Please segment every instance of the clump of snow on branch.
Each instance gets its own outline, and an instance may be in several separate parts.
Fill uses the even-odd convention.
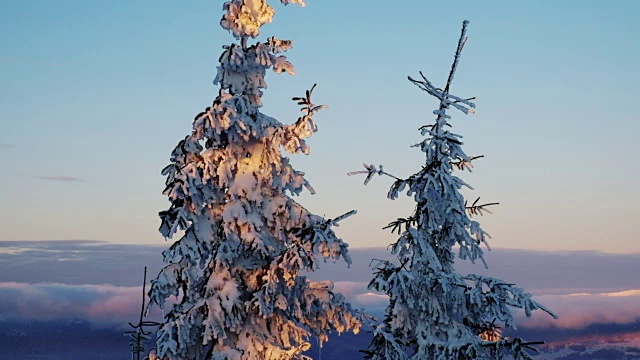
[[[224,3],[223,10],[226,12],[221,21],[221,26],[225,29],[230,31],[238,39],[245,37],[250,37],[254,38],[258,36],[261,26],[271,22],[275,12],[273,8],[269,6],[266,0],[232,0]],[[284,5],[293,4],[298,4],[305,7],[304,0],[280,0]]]
[[[486,266],[482,248],[490,237],[471,216],[490,213],[489,207],[498,203],[480,203],[478,197],[470,206],[460,192],[462,187],[472,188],[452,172],[459,170],[472,170],[473,161],[483,156],[468,156],[462,149],[462,136],[451,132],[447,110],[454,108],[468,115],[476,107],[471,98],[461,98],[450,93],[450,88],[466,39],[465,33],[468,22],[465,21],[449,76],[445,88],[437,88],[421,73],[421,80],[409,79],[412,83],[439,100],[435,123],[421,128],[426,138],[415,146],[425,153],[426,162],[420,171],[405,179],[396,177],[384,171],[382,166],[364,165],[365,170],[353,172],[348,175],[365,174],[365,185],[376,175],[386,175],[395,179],[388,194],[389,199],[395,199],[404,191],[416,201],[415,211],[408,217],[398,219],[386,226],[401,237],[390,247],[398,262],[380,261],[373,266],[375,274],[368,288],[387,294],[390,300],[384,320],[375,328],[373,341],[365,352],[367,359],[383,360],[426,359],[501,359],[506,356],[512,356],[516,359],[531,359],[529,352],[536,343],[516,338],[510,339],[501,335],[501,327],[515,328],[512,308],[522,308],[526,316],[539,309],[555,316],[522,289],[501,280],[473,274],[462,275],[455,272],[454,262],[456,257],[473,262],[480,261]]]
[[[163,254],[166,265],[153,283],[149,294],[152,304],[165,308],[165,319],[158,332],[157,349],[159,358],[171,360],[202,359],[303,359],[302,352],[310,347],[310,335],[326,342],[329,332],[359,331],[361,319],[342,295],[333,291],[333,284],[327,281],[313,282],[300,275],[300,271],[314,271],[322,261],[343,259],[349,264],[348,246],[331,229],[355,211],[330,219],[314,215],[291,198],[305,190],[315,192],[302,172],[293,168],[288,157],[280,152],[309,154],[310,149],[305,140],[317,131],[313,116],[326,106],[313,104],[312,97],[315,85],[302,96],[294,98],[303,114],[289,126],[260,112],[266,71],[294,74],[293,65],[281,54],[292,47],[291,41],[270,37],[267,41],[246,45],[247,38],[257,36],[260,26],[271,21],[273,10],[265,1],[255,0],[225,2],[222,26],[241,39],[241,43],[224,46],[214,83],[221,88],[212,105],[194,117],[192,133],[181,140],[171,154],[171,163],[161,172],[166,178],[165,194],[171,203],[170,208],[160,213],[162,235],[170,239],[180,231],[184,234]],[[304,4],[300,1],[282,1],[286,3]]]

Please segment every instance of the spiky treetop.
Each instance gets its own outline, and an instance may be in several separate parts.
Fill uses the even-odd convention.
[[[398,257],[398,263],[380,262],[375,270],[375,276],[368,287],[389,294],[390,300],[383,322],[376,328],[373,339],[366,353],[368,359],[382,360],[421,359],[500,359],[509,352],[517,359],[530,359],[529,354],[524,350],[534,344],[500,336],[500,326],[515,328],[511,308],[522,308],[528,317],[533,310],[541,309],[551,314],[549,310],[531,299],[531,295],[516,287],[501,280],[473,274],[464,276],[455,272],[454,263],[457,248],[457,257],[473,261],[480,260],[484,263],[482,246],[489,236],[470,215],[485,212],[490,204],[466,203],[460,191],[463,186],[472,188],[452,173],[454,169],[470,169],[472,160],[462,149],[461,136],[450,132],[448,109],[455,108],[466,114],[473,111],[474,105],[471,100],[453,96],[449,91],[465,41],[467,21],[465,20],[452,67],[444,90],[437,88],[423,75],[420,81],[409,78],[411,82],[439,100],[439,108],[433,113],[437,116],[434,125],[422,127],[422,134],[428,137],[417,145],[426,155],[426,161],[421,170],[406,179],[396,179],[387,197],[394,199],[405,190],[416,202],[415,211],[407,218],[392,222],[388,227],[401,235],[397,242],[391,245],[391,252]],[[367,174],[366,184],[374,174],[388,175],[381,167],[377,169],[372,165],[365,165],[366,170],[358,172]]]
[[[171,155],[171,164],[163,170],[167,186],[164,192],[171,202],[171,208],[160,213],[162,224],[159,231],[169,239],[180,229],[185,234],[163,253],[166,265],[153,283],[149,293],[152,303],[162,307],[170,297],[175,296],[158,333],[158,357],[172,360],[213,359],[300,359],[309,346],[308,338],[312,334],[324,341],[330,331],[358,330],[361,322],[342,295],[332,292],[332,282],[310,282],[299,272],[316,270],[318,258],[350,261],[345,243],[334,234],[330,227],[353,212],[332,220],[313,215],[285,193],[297,195],[305,188],[314,193],[303,173],[294,169],[280,151],[281,146],[290,153],[309,153],[309,148],[304,139],[312,135],[317,129],[312,116],[325,106],[312,104],[311,97],[313,88],[302,97],[293,99],[302,107],[302,115],[290,126],[260,112],[262,89],[266,88],[265,75],[267,69],[293,74],[293,66],[280,53],[291,48],[291,42],[274,38],[248,46],[247,39],[258,35],[260,26],[271,21],[274,10],[263,0],[234,0],[225,3],[221,25],[242,42],[224,47],[215,81],[221,88],[212,105],[195,117],[192,133],[179,143]],[[282,0],[286,4],[303,2]]]

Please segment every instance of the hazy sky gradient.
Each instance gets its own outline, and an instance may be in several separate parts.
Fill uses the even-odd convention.
[[[346,172],[360,169],[362,162],[381,164],[397,176],[407,176],[421,168],[422,153],[408,147],[420,139],[417,127],[432,122],[436,102],[405,80],[422,70],[438,85],[446,78],[462,20],[470,19],[469,39],[452,91],[459,96],[477,96],[477,115],[453,114],[454,130],[464,135],[467,153],[487,155],[465,179],[477,189],[467,195],[501,203],[494,215],[482,219],[495,247],[640,252],[637,236],[640,168],[634,154],[640,126],[635,105],[638,95],[640,52],[637,27],[638,1],[459,1],[456,8],[449,3],[414,0],[399,2],[309,0],[307,8],[276,5],[276,22],[263,28],[263,35],[295,40],[295,45],[288,55],[296,68],[297,76],[269,74],[264,112],[288,123],[299,115],[291,99],[317,81],[316,101],[332,106],[316,117],[320,130],[310,141],[311,156],[294,156],[293,165],[304,172],[319,194],[297,199],[314,212],[331,217],[354,208],[360,211],[337,230],[354,247],[387,245],[394,238],[379,229],[392,219],[410,214],[412,207],[408,200],[392,202],[385,198],[390,179],[376,179],[365,189],[360,178],[346,178]],[[221,47],[233,38],[218,26],[222,2],[199,0],[180,3],[169,1],[4,0],[0,7],[0,90],[0,240],[95,239],[121,243],[162,244],[157,213],[168,205],[161,193],[165,183],[160,174],[175,144],[189,132],[193,116],[210,104],[217,89],[211,84]]]

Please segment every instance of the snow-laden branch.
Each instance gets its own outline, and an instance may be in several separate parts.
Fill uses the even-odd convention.
[[[452,106],[466,114],[470,113],[474,113],[475,103],[471,102],[476,97],[466,98],[462,98],[451,94],[441,89],[435,87],[425,76],[421,71],[420,74],[423,80],[422,81],[413,79],[412,77],[408,76],[408,80],[410,81],[424,91],[440,100],[445,109]]]
[[[476,98],[463,98],[450,94],[450,87],[454,78],[462,51],[467,40],[466,33],[467,27],[469,22],[465,20],[462,27],[461,33],[456,50],[454,58],[448,77],[446,85],[444,89],[436,88],[426,77],[421,71],[420,74],[422,78],[422,81],[408,77],[409,81],[436,98],[440,101],[439,109],[433,112],[438,115],[438,119],[444,118],[445,119],[449,117],[446,114],[446,109],[452,106],[466,114],[470,113],[474,113],[475,104],[470,101]]]
[[[364,162],[363,165],[366,170],[362,171],[355,171],[347,173],[347,176],[352,176],[361,174],[365,174],[367,175],[364,182],[364,185],[367,185],[375,174],[382,176],[383,175],[388,176],[397,180],[401,180],[399,178],[393,175],[388,173],[383,170],[383,165],[381,165],[376,169],[375,165],[372,164],[368,165]]]
[[[318,130],[313,120],[313,116],[319,111],[329,107],[326,105],[316,105],[310,100],[316,85],[314,84],[311,89],[306,91],[304,97],[294,97],[291,99],[301,106],[302,115],[293,124],[281,127],[279,134],[283,147],[290,153],[301,153],[308,154],[310,150],[304,139],[310,137]]]
[[[266,0],[231,0],[223,3],[223,9],[225,13],[220,23],[223,28],[229,31],[238,39],[245,39],[248,37],[256,38],[259,34],[260,28],[264,25],[271,22],[275,12],[273,8],[269,6]],[[304,0],[280,0],[283,5],[294,4],[305,6]]]

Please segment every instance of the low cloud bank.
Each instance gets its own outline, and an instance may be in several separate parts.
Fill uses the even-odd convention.
[[[149,279],[153,279],[161,267],[161,252],[171,244],[162,242],[156,246],[114,244],[92,241],[0,241],[0,318],[32,319],[37,320],[79,318],[98,324],[124,324],[137,319],[140,307],[142,274],[144,265],[149,266]],[[489,269],[464,263],[457,265],[459,271],[479,273],[504,279],[534,294],[534,298],[560,316],[557,321],[539,311],[529,320],[520,315],[518,323],[520,327],[537,329],[553,327],[559,329],[582,328],[596,324],[629,324],[640,320],[640,287],[634,274],[640,273],[640,254],[606,254],[594,252],[545,252],[522,250],[496,249],[486,254]],[[343,261],[323,263],[318,271],[307,275],[313,280],[332,280],[335,284],[335,290],[344,294],[354,306],[379,315],[387,305],[387,297],[367,290],[367,285],[373,275],[370,267],[371,259],[390,259],[389,253],[382,248],[356,249],[350,251],[353,261],[349,269]]]
[[[46,284],[0,283],[0,319],[19,320],[32,320],[43,321],[77,319],[85,320],[95,325],[123,325],[138,318],[142,299],[142,287],[120,287],[109,285],[84,285]]]
[[[587,294],[581,293],[561,295],[541,295],[535,299],[554,311],[560,317],[556,320],[544,314],[534,314],[531,318],[524,320],[522,315],[520,323],[529,328],[543,328],[554,327],[566,329],[578,329],[597,324],[616,324],[620,325],[636,323],[640,320],[640,290],[630,290],[620,292]]]
[[[109,285],[29,284],[27,283],[0,283],[0,319],[48,321],[52,320],[81,319],[96,325],[112,325],[123,326],[138,319],[141,302],[141,287],[121,287]],[[534,329],[544,328],[579,329],[598,324],[632,324],[640,321],[640,289],[622,292],[591,294],[584,293],[559,295],[546,295],[536,296],[537,300],[559,315],[559,319],[555,320],[541,311],[535,312],[531,318],[525,318],[523,314],[517,312],[518,326]],[[345,295],[355,308],[363,308],[377,316],[381,315],[388,303],[387,296],[369,291],[365,282],[336,282],[334,290]],[[160,309],[154,308],[153,316],[158,318]]]

